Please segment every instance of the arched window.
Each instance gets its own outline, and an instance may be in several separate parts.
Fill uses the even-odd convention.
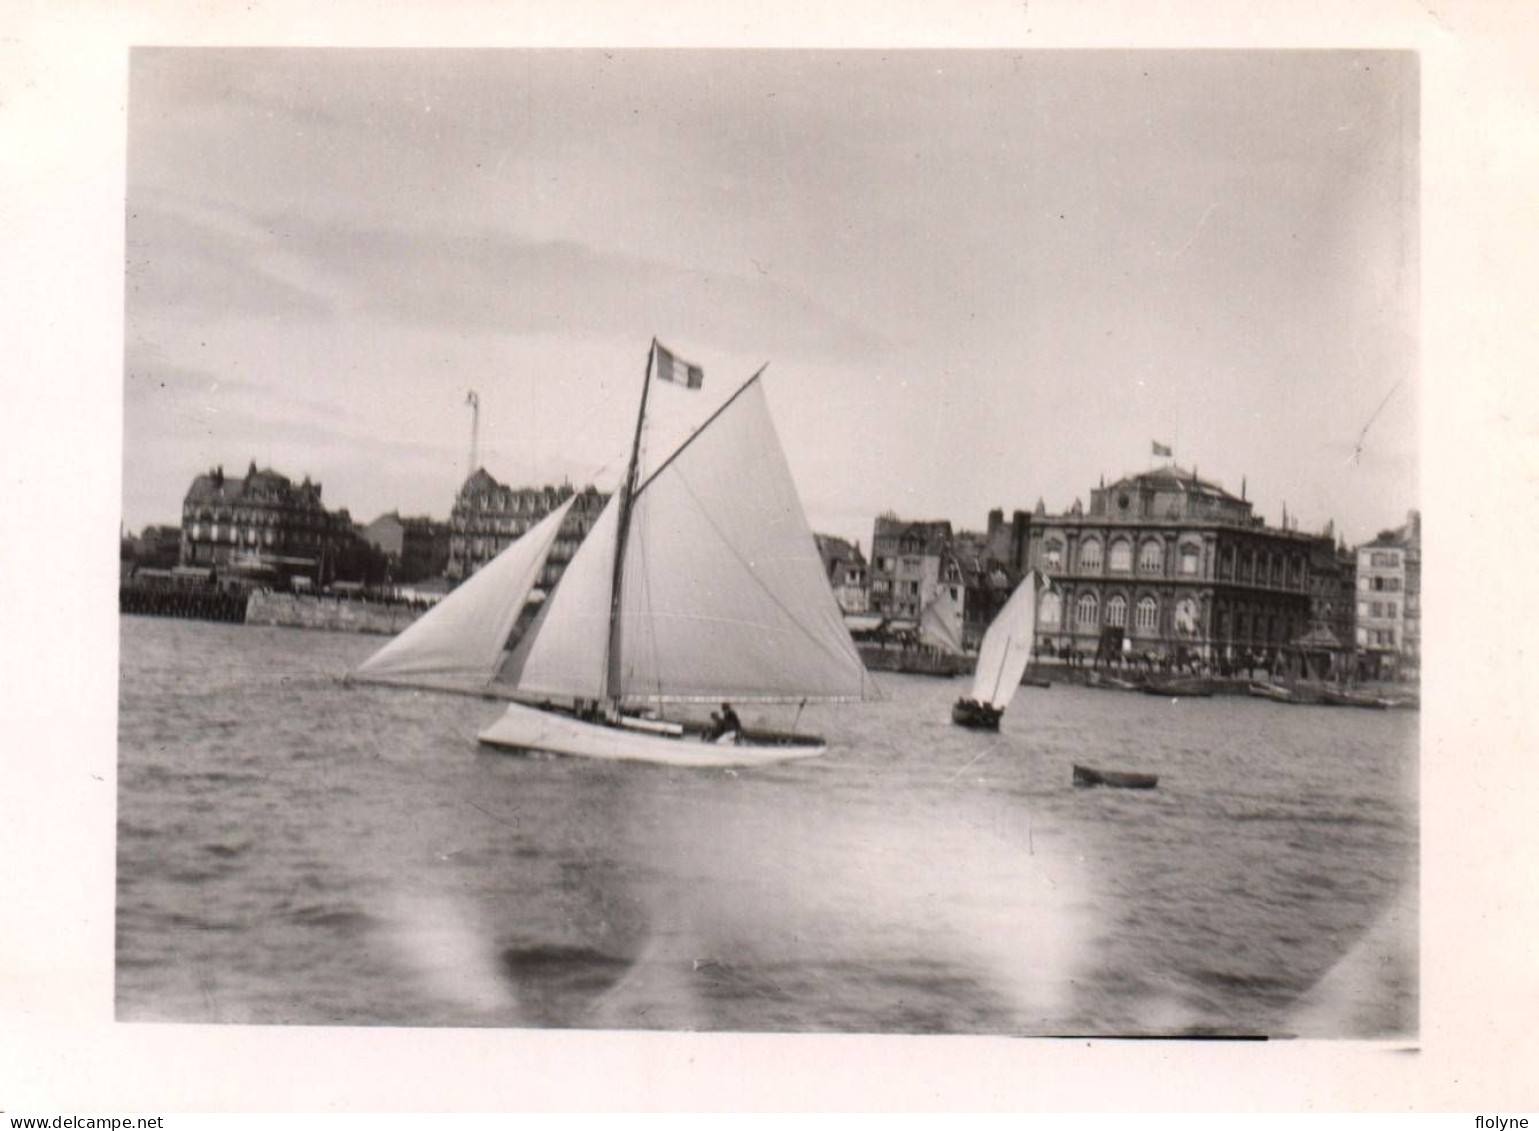
[[[1086,592],[1079,597],[1076,608],[1076,620],[1079,625],[1092,627],[1098,624],[1098,602],[1094,593]]]
[[[1140,599],[1136,607],[1136,629],[1142,633],[1153,633],[1157,627],[1158,617],[1158,602],[1153,596],[1146,596]]]
[[[1139,571],[1147,573],[1159,573],[1163,567],[1163,549],[1159,542],[1151,540],[1143,543],[1140,548],[1139,559]]]
[[[1132,550],[1131,543],[1125,539],[1117,539],[1110,544],[1109,566],[1113,572],[1130,572],[1132,567]]]
[[[1182,575],[1191,576],[1196,576],[1199,570],[1200,552],[1197,546],[1191,545],[1185,545],[1180,548],[1180,571]]]
[[[1081,543],[1079,553],[1080,569],[1084,572],[1099,572],[1102,565],[1102,551],[1101,542],[1096,538],[1090,538]]]
[[[1119,594],[1112,597],[1107,601],[1106,616],[1106,622],[1109,626],[1120,627],[1126,627],[1127,609],[1127,600]]]
[[[1044,563],[1046,568],[1056,570],[1061,568],[1063,559],[1063,544],[1056,540],[1050,540],[1045,543],[1045,550]]]
[[[1039,612],[1040,620],[1044,626],[1056,626],[1060,624],[1061,618],[1061,599],[1058,593],[1051,590],[1042,596]]]

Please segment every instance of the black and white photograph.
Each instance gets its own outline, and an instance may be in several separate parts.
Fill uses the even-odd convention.
[[[1460,1111],[1507,1117],[1531,1110],[1535,831],[1527,543],[1536,527],[1532,200],[1539,169],[1528,18],[1503,1],[1312,7],[1010,3],[780,11],[761,6],[493,3],[204,6],[67,0],[0,21],[0,523],[0,679],[7,716],[0,807],[0,1110],[11,1113],[719,1111]]]
[[[1415,1037],[1420,534],[1417,480],[1417,61],[1411,52],[223,50],[135,49],[129,80],[116,994],[120,1020],[927,1034]]]

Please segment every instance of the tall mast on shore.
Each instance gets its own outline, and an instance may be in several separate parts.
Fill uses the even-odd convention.
[[[473,476],[477,468],[478,452],[479,400],[476,391],[470,390],[465,403],[472,409],[472,421],[469,465],[466,478]]]

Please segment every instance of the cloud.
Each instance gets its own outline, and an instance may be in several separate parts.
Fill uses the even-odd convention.
[[[739,349],[769,353],[806,352],[833,359],[869,358],[886,350],[884,337],[777,280],[683,267],[636,255],[602,252],[570,240],[533,240],[490,228],[463,230],[362,225],[289,213],[253,216],[255,228],[268,234],[274,251],[301,263],[305,274],[326,280],[340,302],[392,323],[419,325],[452,332],[460,329],[632,336],[675,334]]]
[[[330,317],[336,309],[333,298],[281,274],[282,247],[266,234],[216,224],[184,207],[161,205],[152,200],[135,200],[127,220],[126,302],[131,328],[136,317],[171,314],[203,320],[218,320],[243,317],[316,319]]]

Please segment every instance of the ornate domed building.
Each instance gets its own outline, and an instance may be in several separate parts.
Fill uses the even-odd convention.
[[[1124,656],[1226,663],[1259,655],[1273,657],[1304,635],[1311,626],[1311,550],[1323,536],[1267,526],[1244,498],[1173,464],[1092,489],[1088,510],[1078,500],[1067,514],[1048,515],[1040,502],[1030,520],[1027,562],[1053,581],[1038,613],[1038,653],[1043,655]]]

